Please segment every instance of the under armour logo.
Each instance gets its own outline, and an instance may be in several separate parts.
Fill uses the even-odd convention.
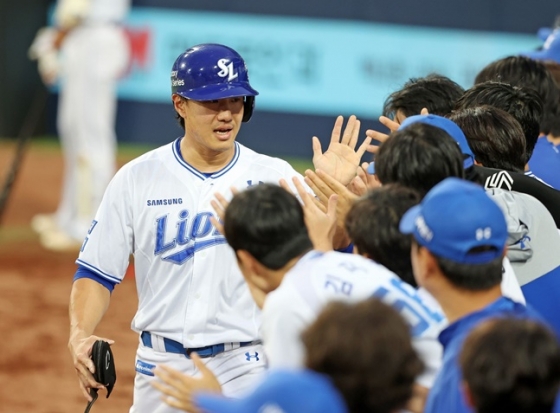
[[[228,77],[228,81],[230,81],[238,77],[238,73],[234,72],[234,69],[233,62],[228,63],[227,65],[228,59],[220,59],[217,63],[218,67],[221,69],[218,73],[218,76],[223,77]]]
[[[245,353],[246,359],[247,361],[251,361],[251,359],[255,359],[255,361],[259,361],[259,356],[258,352],[253,353],[255,354],[251,354],[248,352]]]
[[[485,188],[504,188],[504,184],[508,190],[512,191],[512,185],[514,181],[507,171],[501,171],[488,177],[485,182]]]

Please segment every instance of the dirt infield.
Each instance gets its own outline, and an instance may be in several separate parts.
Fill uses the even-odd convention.
[[[0,413],[75,413],[84,411],[86,402],[81,394],[67,347],[68,331],[68,300],[77,253],[56,253],[44,251],[38,243],[38,238],[29,227],[30,220],[35,214],[54,211],[58,202],[62,177],[62,160],[57,145],[33,144],[28,151],[11,195],[0,229],[0,323],[2,335],[0,341]],[[130,323],[137,306],[135,284],[133,278],[127,276],[122,284],[116,287],[109,310],[97,331],[98,335],[114,339],[116,343],[113,348],[117,366],[117,384],[109,400],[102,394],[90,412],[127,412],[131,404],[134,373],[134,358],[138,335],[130,330]],[[0,140],[0,177],[2,184],[13,152],[13,143]]]

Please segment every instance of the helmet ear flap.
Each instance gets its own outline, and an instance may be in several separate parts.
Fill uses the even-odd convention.
[[[244,102],[244,113],[242,118],[242,122],[248,122],[250,119],[252,115],[254,109],[255,103],[255,97],[253,96],[246,96]]]

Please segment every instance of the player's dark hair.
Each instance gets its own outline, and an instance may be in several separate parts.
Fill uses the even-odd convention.
[[[459,360],[464,380],[467,384],[477,413],[507,412],[512,413],[551,413],[560,387],[560,345],[555,335],[545,326],[535,321],[527,319],[505,318],[490,320],[476,327],[469,335],[465,341]]]
[[[541,121],[545,119],[548,112],[553,111],[560,103],[560,91],[554,80],[551,73],[542,62],[523,56],[510,56],[491,63],[484,68],[475,78],[475,84],[487,81],[496,81],[508,83],[514,86],[521,86],[530,88],[536,91],[542,100],[543,104],[543,117]],[[544,125],[541,125],[540,132],[549,133],[543,129]]]
[[[469,291],[481,291],[488,290],[500,284],[502,280],[503,268],[503,258],[499,257],[487,263],[481,264],[470,264],[458,263],[449,259],[432,254],[436,260],[440,270],[450,283],[457,288]],[[482,246],[473,248],[469,253],[473,254],[487,252],[489,247]],[[420,246],[415,239],[411,236],[412,244],[416,249],[425,247]]]
[[[279,186],[271,184],[260,184],[249,188],[233,197],[225,212],[224,223],[225,238],[234,251],[245,250],[266,267],[274,270],[282,268],[292,259],[312,249],[313,247],[305,225],[303,209],[296,197]]]
[[[507,112],[515,118],[519,123],[525,135],[526,147],[526,164],[531,156],[538,138],[540,130],[540,123],[543,117],[543,103],[536,91],[526,87],[520,87],[498,82],[485,82],[477,84],[465,92],[463,96],[456,102],[455,110],[459,110],[474,107],[485,105],[494,106]]]
[[[554,109],[557,109],[546,113],[542,121],[543,126],[542,131],[547,134],[550,134],[555,137],[560,137],[560,105]],[[560,63],[552,61],[544,61],[543,63],[554,79],[558,87],[560,88]]]
[[[410,236],[403,234],[399,231],[399,223],[405,212],[420,202],[421,197],[418,192],[410,188],[397,184],[389,184],[369,191],[366,195],[355,202],[346,216],[345,227],[349,237],[360,254],[365,254],[371,259],[384,266],[399,276],[402,280],[415,287],[417,286],[413,275],[410,255],[411,243]]]
[[[435,185],[448,177],[455,177],[464,178],[463,161],[463,156],[457,142],[446,132],[442,129],[434,126],[422,123],[415,123],[391,134],[389,138],[381,145],[376,156],[375,168],[377,177],[382,184],[398,183],[416,190],[423,196]]]
[[[411,344],[410,328],[396,310],[374,298],[355,303],[332,302],[326,306],[316,319],[302,334],[302,340],[306,350],[306,366],[310,369],[329,376],[345,400],[349,413],[360,413],[365,412],[388,413],[403,409],[411,397],[414,380],[423,371],[423,365]]]
[[[518,172],[523,172],[526,164],[526,146],[525,137],[519,123],[508,113],[498,108],[486,105],[455,111],[448,117],[461,128],[477,161],[487,167]]]
[[[463,94],[464,90],[461,86],[447,77],[434,73],[425,77],[409,79],[400,90],[394,92],[386,99],[383,109],[383,115],[394,118],[397,112],[400,111],[407,117],[420,114],[422,108],[427,108],[430,114],[434,114],[444,116],[451,112],[455,101]]]

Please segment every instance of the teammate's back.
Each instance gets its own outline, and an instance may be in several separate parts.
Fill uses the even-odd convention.
[[[415,289],[407,284],[386,268],[368,259],[358,255],[335,252],[322,253],[317,251],[312,251],[303,256],[291,270],[286,274],[279,287],[268,295],[263,310],[262,336],[271,367],[298,367],[302,365],[304,352],[299,336],[306,326],[314,320],[317,315],[328,302],[337,300],[353,302],[375,297],[396,308],[410,325],[413,338],[413,344],[426,365],[425,371],[418,379],[419,383],[429,388],[441,363],[441,346],[436,338],[446,322],[444,316],[420,297]]]

